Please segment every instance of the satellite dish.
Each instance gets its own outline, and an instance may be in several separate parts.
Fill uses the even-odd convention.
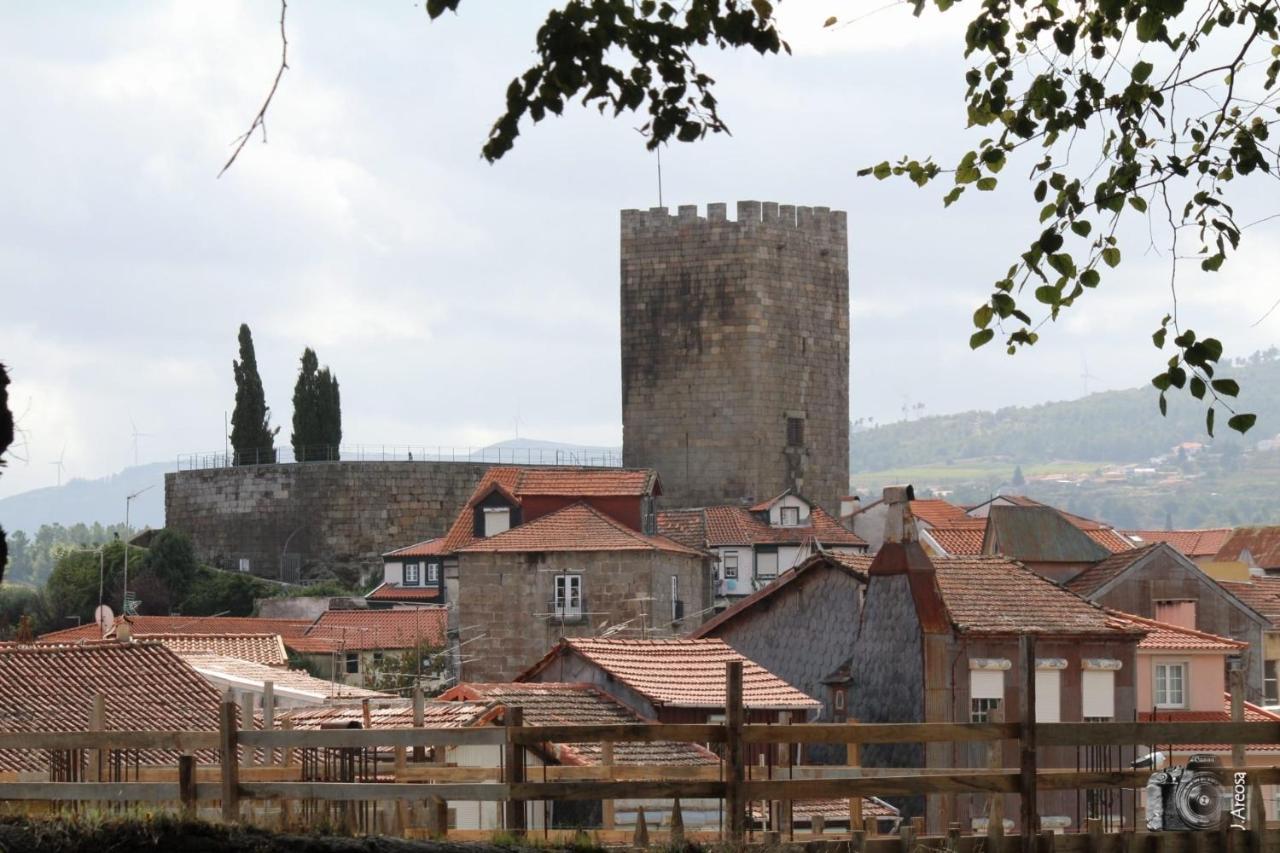
[[[112,609],[107,604],[102,604],[95,609],[94,620],[104,635],[110,626],[114,624],[114,615]]]

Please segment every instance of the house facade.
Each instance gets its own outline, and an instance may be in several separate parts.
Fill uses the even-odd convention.
[[[439,551],[438,540],[432,539],[383,554],[383,582],[366,595],[365,599],[371,607],[387,607],[428,604],[447,604],[444,581],[443,556]]]
[[[663,511],[657,514],[658,532],[690,546],[709,551],[714,555],[713,574],[717,607],[724,608],[752,594],[819,552],[862,554],[868,551],[867,543],[842,525],[825,510],[801,495],[788,492],[751,507],[726,505]]]
[[[326,611],[300,636],[284,637],[284,644],[294,658],[318,678],[363,688],[386,690],[404,689],[420,684],[426,688],[435,687],[450,675],[450,658],[446,652],[448,616],[445,608],[436,606],[385,610],[371,609]]]

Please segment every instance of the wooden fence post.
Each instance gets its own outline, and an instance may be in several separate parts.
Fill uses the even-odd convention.
[[[241,707],[240,728],[246,730],[252,730],[254,726],[254,694],[246,692],[241,695],[240,705]],[[256,750],[245,749],[241,757],[241,763],[246,766],[257,762]]]
[[[88,781],[95,782],[105,781],[106,751],[99,749],[89,750],[87,771]],[[89,731],[105,731],[105,697],[101,694],[95,694],[92,701],[88,727]]]
[[[507,737],[505,749],[506,781],[510,786],[525,783],[524,752],[523,747],[515,741],[515,730],[522,725],[522,709],[518,707],[506,707],[504,714],[504,724],[507,728]],[[506,829],[518,837],[524,836],[526,827],[525,801],[511,797],[506,802]]]
[[[848,798],[849,824],[851,831],[863,825],[863,814],[862,809],[863,799],[861,795]],[[856,743],[846,744],[846,765],[852,767],[860,767],[860,744]],[[847,722],[852,725],[857,725],[856,719],[850,718]]]
[[[601,744],[601,765],[607,779],[613,780],[614,753],[614,744],[610,741],[606,741]],[[615,828],[616,817],[615,812],[615,801],[611,799],[605,799],[602,803],[602,829],[611,830]]]
[[[266,680],[263,685],[262,706],[262,730],[270,731],[275,729],[275,713],[274,681]],[[273,748],[266,750],[266,764],[277,765],[276,750]]]
[[[1025,633],[1020,639],[1020,662],[1023,668],[1024,683],[1020,692],[1020,779],[1021,809],[1020,845],[1022,853],[1035,853],[1035,839],[1039,829],[1037,802],[1037,751],[1035,727],[1036,683],[1036,637]]]
[[[1251,850],[1255,853],[1263,853],[1266,847],[1266,823],[1265,804],[1261,786],[1257,781],[1250,782],[1248,818]]]
[[[779,830],[780,836],[788,841],[793,840],[793,805],[791,799],[779,799],[777,806],[778,821],[775,828]],[[794,778],[791,772],[793,745],[785,740],[780,745],[777,763],[778,769],[784,771],[784,778],[789,779]],[[789,726],[793,720],[790,712],[782,712],[779,717],[779,725],[784,726]]]
[[[1245,682],[1245,674],[1242,666],[1236,665],[1229,670],[1229,684],[1231,707],[1231,718],[1233,722],[1244,722]],[[1239,769],[1245,767],[1245,744],[1235,742],[1232,746],[1232,769]]]
[[[238,759],[237,746],[238,737],[236,721],[236,707],[229,694],[220,706],[220,750],[222,817],[224,822],[233,823],[239,821]]]
[[[745,780],[745,758],[742,737],[745,714],[743,702],[743,666],[741,661],[728,661],[726,665],[726,731],[725,758],[726,762],[725,785],[725,824],[728,844],[735,849],[741,847],[745,838],[746,809],[743,794],[743,784]]]
[[[189,754],[179,755],[178,772],[179,798],[180,798],[182,815],[185,820],[193,820],[196,816],[196,772],[194,756]]]
[[[418,728],[424,727],[425,705],[424,693],[421,685],[415,685],[413,691],[413,727]],[[418,762],[426,761],[425,746],[418,745],[413,747],[413,761]]]

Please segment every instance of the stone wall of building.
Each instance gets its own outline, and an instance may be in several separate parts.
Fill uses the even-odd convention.
[[[683,635],[705,620],[711,601],[710,561],[698,556],[643,550],[618,550],[602,552],[512,553],[461,552],[458,557],[457,621],[461,643],[461,681],[507,681],[538,661],[563,637],[598,636],[603,627],[629,623],[630,629],[616,636],[627,638]],[[584,617],[579,621],[561,621],[550,616],[556,574],[581,573]],[[671,576],[676,577],[686,619],[673,621]]]
[[[664,507],[762,500],[793,487],[835,514],[848,487],[849,341],[848,238],[844,212],[749,201],[738,203],[736,221],[727,219],[725,204],[708,204],[706,217],[700,217],[696,206],[681,206],[674,217],[664,208],[622,211],[621,256],[622,389],[625,466],[657,468],[664,488]],[[803,440],[788,441],[788,417],[803,420]]]
[[[165,526],[191,535],[200,560],[225,569],[238,569],[245,558],[253,575],[281,579],[288,579],[295,561],[303,577],[331,572],[347,578],[381,571],[382,552],[444,534],[469,497],[487,464],[458,462],[360,461],[264,465],[182,471],[165,475]]]

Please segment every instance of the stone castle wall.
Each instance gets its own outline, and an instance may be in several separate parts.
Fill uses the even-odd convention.
[[[849,345],[848,242],[844,212],[747,201],[737,203],[737,221],[727,220],[725,204],[711,204],[702,218],[695,206],[681,206],[674,217],[664,208],[622,211],[621,266],[622,388],[625,466],[657,468],[663,485],[665,507],[762,500],[792,487],[836,513],[848,486]],[[787,417],[804,419],[804,441],[800,447],[787,446]]]
[[[488,464],[460,462],[360,461],[265,465],[183,471],[165,475],[165,526],[191,535],[200,560],[225,569],[238,569],[241,558],[248,558],[252,574],[279,579],[286,540],[289,554],[299,554],[303,576],[317,569],[330,569],[347,577],[381,570],[381,553],[444,534],[467,500]]]

